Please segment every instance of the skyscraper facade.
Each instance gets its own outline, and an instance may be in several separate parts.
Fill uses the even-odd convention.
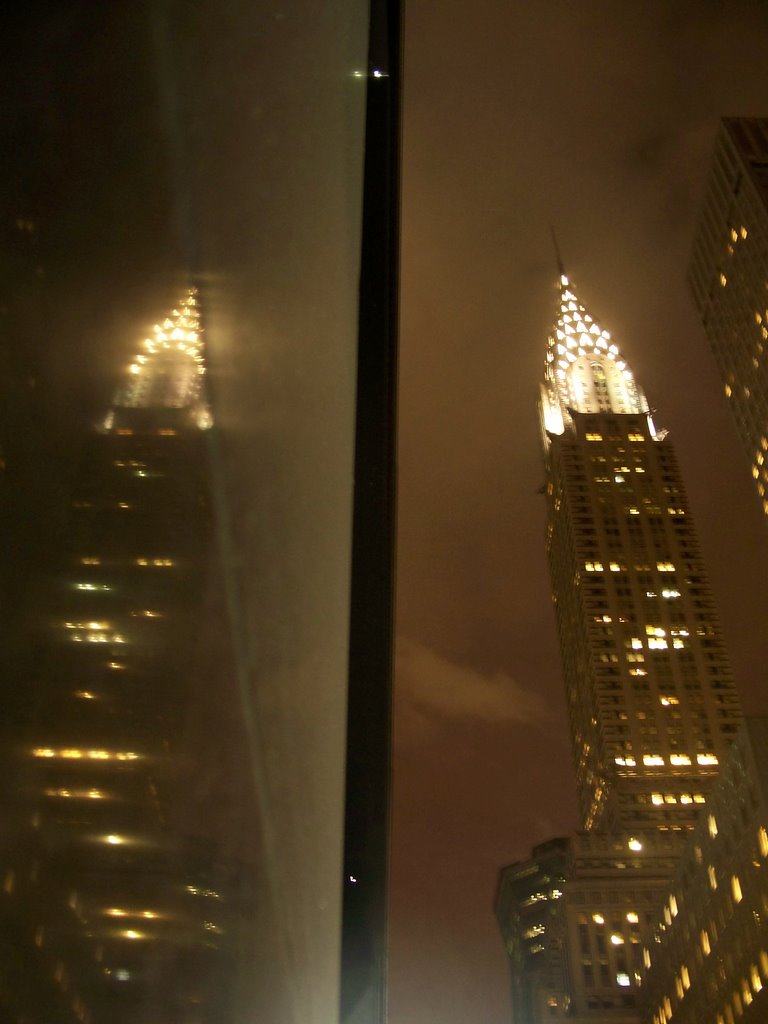
[[[719,129],[702,212],[699,220],[687,277],[695,304],[711,346],[762,507],[768,515],[768,365],[765,358],[768,347],[768,302],[765,295],[768,284],[768,118],[724,118]]]
[[[551,874],[552,850],[548,843],[536,848],[530,860],[502,870],[495,908],[511,959],[515,1024],[533,1024],[553,1018],[583,1021],[638,1022],[643,1018],[642,957],[685,840],[709,794],[742,717],[682,477],[668,432],[656,426],[643,390],[614,340],[582,303],[561,266],[555,323],[547,342],[540,408],[546,478],[547,544],[581,819],[580,831],[557,849],[558,884],[545,886],[539,880]]]
[[[768,717],[746,717],[728,754],[717,784],[679,861],[644,954],[646,970],[642,985],[647,1009],[643,1024],[700,1024],[705,1021],[714,1024],[759,1024],[768,1016],[768,929],[765,922],[768,909]]]
[[[692,825],[738,725],[740,712],[707,576],[675,452],[666,430],[656,428],[644,393],[615,343],[579,300],[566,274],[559,276],[556,324],[548,340],[541,408],[548,511],[547,543],[582,824],[585,829],[685,830]]]
[[[3,1012],[9,1019],[79,1021],[203,1021],[224,1010],[227,998],[225,945],[238,934],[233,913],[243,915],[249,902],[245,871],[227,873],[214,822],[195,820],[195,809],[210,811],[189,784],[217,753],[216,718],[208,720],[209,746],[195,740],[209,639],[211,530],[204,433],[211,424],[196,292],[190,289],[170,315],[152,331],[128,367],[109,411],[91,436],[76,483],[61,568],[48,589],[39,656],[31,670],[27,735],[17,754],[19,828],[3,869]],[[226,672],[220,671],[212,679],[226,701]]]

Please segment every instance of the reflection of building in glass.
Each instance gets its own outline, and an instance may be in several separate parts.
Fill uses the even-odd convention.
[[[697,1024],[708,1019],[718,1024],[761,1022],[768,1016],[768,930],[765,923],[768,910],[768,717],[746,719],[729,753],[716,786],[680,860],[666,895],[663,908],[644,955],[648,970],[642,987],[649,1010],[647,1024]]]
[[[569,839],[560,885],[544,920],[538,922],[536,944],[514,959],[526,932],[516,935],[527,915],[506,880],[530,869],[533,877],[545,870],[541,846],[527,863],[502,871],[497,912],[512,955],[513,989],[532,995],[527,1023],[554,1018],[613,1021],[641,1020],[641,952],[686,836],[717,777],[721,761],[739,725],[740,711],[682,479],[668,434],[655,426],[644,394],[615,343],[580,302],[561,267],[556,325],[548,340],[541,406],[548,511],[547,542],[583,832]]]
[[[768,119],[748,118],[724,118],[719,131],[703,209],[697,231],[688,275],[693,297],[715,357],[725,391],[764,511],[768,513],[768,367],[765,356],[768,345],[768,303],[765,296],[768,283]]]
[[[73,504],[65,566],[50,604],[50,628],[33,688],[28,742],[23,752],[20,848],[4,869],[3,885],[10,964],[2,998],[9,1018],[30,1021],[205,1021],[222,1011],[233,920],[234,873],[216,856],[214,836],[180,819],[179,787],[190,785],[195,763],[206,755],[189,747],[191,697],[206,653],[203,622],[210,540],[204,428],[210,425],[195,291],[190,291],[164,324],[157,326],[132,364],[102,426],[90,437]],[[185,804],[195,804],[194,794],[185,794]]]

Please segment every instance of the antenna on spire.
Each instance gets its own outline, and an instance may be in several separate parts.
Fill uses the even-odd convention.
[[[558,272],[562,278],[565,274],[565,270],[554,226],[550,225],[550,230],[554,247]]]

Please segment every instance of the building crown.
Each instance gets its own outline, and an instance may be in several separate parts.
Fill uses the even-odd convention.
[[[156,323],[127,368],[124,378],[117,390],[111,410],[104,424],[105,429],[111,429],[114,418],[114,410],[125,409],[156,408],[188,410],[192,415],[194,423],[202,429],[210,428],[212,421],[206,397],[204,352],[196,288],[188,288],[180,302],[161,323]]]
[[[647,399],[608,331],[604,330],[579,300],[567,275],[561,271],[558,281],[558,301],[555,326],[547,341],[545,372],[541,401],[543,427],[546,434],[562,434],[573,424],[572,413],[590,413],[603,412],[648,414]]]

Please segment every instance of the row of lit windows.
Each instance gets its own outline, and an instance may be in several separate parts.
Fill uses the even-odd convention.
[[[667,763],[661,754],[644,754],[641,759],[644,766],[653,767],[663,766]],[[718,759],[714,753],[698,753],[695,760],[699,766],[718,765]],[[684,754],[671,754],[669,758],[669,764],[675,766],[689,765],[693,763],[691,756]],[[614,760],[615,764],[622,767],[633,767],[637,766],[637,760],[633,757],[616,756]]]
[[[603,441],[603,436],[601,433],[592,431],[593,432],[586,432],[585,436],[587,441]],[[643,442],[645,439],[643,434],[636,432],[631,432],[627,434],[627,440],[635,442]],[[611,437],[610,440],[621,440],[620,435],[615,437]]]
[[[32,756],[36,758],[73,760],[82,759],[101,761],[133,761],[142,757],[138,753],[126,751],[113,751],[102,749],[56,748],[41,747],[32,749]]]
[[[176,436],[177,432],[175,429],[167,428],[162,428],[155,431],[141,431],[142,434],[147,434],[151,433],[160,436]],[[122,436],[131,436],[134,434],[134,430],[129,428],[116,428],[113,433]]]
[[[682,794],[653,792],[651,795],[651,803],[656,806],[660,806],[666,804],[675,804],[679,803],[684,805],[697,804],[705,804],[705,798],[703,794],[699,793],[686,793]]]
[[[132,564],[144,567],[171,567],[176,564],[173,559],[165,558],[135,558]],[[94,556],[80,557],[80,563],[84,565],[97,566],[102,564],[102,558]]]
[[[603,563],[599,561],[585,561],[585,570],[591,572],[603,572],[605,567]],[[672,572],[676,571],[675,565],[668,561],[658,561],[655,568],[660,572]],[[628,572],[629,568],[626,564],[613,561],[608,563],[609,570],[612,572]],[[640,571],[651,571],[651,567],[647,565],[635,565],[633,570]]]

